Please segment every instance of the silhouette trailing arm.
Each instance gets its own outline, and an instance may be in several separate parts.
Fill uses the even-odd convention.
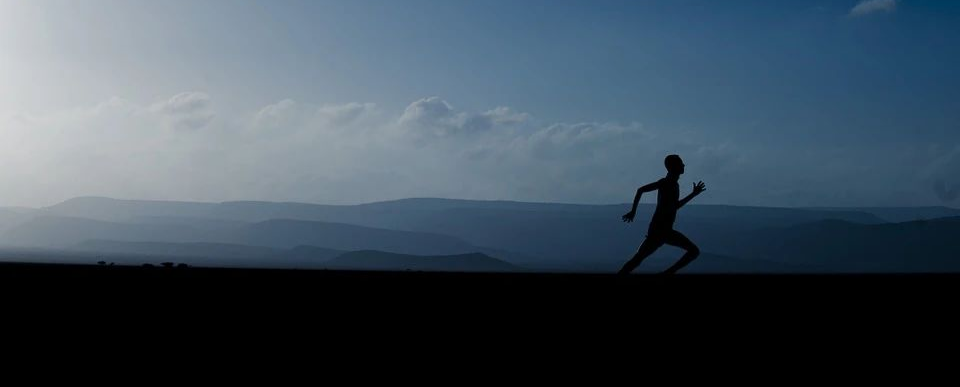
[[[643,186],[637,189],[632,205],[631,210],[626,214],[622,217],[625,222],[631,223],[636,213],[636,210],[643,193],[648,192],[654,191],[658,189],[661,182],[657,181]]]

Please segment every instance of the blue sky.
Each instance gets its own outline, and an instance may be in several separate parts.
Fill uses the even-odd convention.
[[[960,183],[960,3],[916,0],[828,1],[430,1],[424,0],[274,1],[0,0],[0,88],[0,112],[8,139],[19,138],[28,150],[2,161],[19,169],[0,174],[0,183],[18,188],[0,195],[0,204],[41,205],[81,194],[191,200],[265,199],[344,203],[421,196],[611,203],[629,200],[631,187],[662,175],[661,157],[674,151],[689,160],[688,179],[705,180],[709,189],[702,202],[767,205],[959,205],[948,191]],[[92,170],[103,172],[88,185],[63,178]],[[265,111],[281,129],[263,130]],[[124,170],[115,165],[132,157],[140,160]],[[114,126],[139,128],[118,136]],[[129,153],[131,149],[152,149],[153,154]]]

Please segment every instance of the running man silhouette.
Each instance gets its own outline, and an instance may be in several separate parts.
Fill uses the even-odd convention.
[[[692,193],[679,200],[680,191],[678,182],[679,178],[684,172],[685,165],[678,155],[669,155],[663,160],[668,173],[664,178],[639,188],[636,193],[631,211],[621,217],[623,221],[629,223],[633,221],[642,193],[658,190],[657,206],[648,228],[646,238],[638,249],[633,258],[624,265],[618,274],[628,274],[641,264],[643,260],[665,244],[679,247],[687,251],[681,258],[663,274],[673,274],[697,258],[700,252],[697,246],[681,233],[673,229],[677,211],[693,198],[706,190],[703,181],[694,184]]]

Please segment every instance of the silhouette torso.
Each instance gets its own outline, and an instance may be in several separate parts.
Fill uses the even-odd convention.
[[[656,234],[672,230],[676,217],[679,201],[679,187],[678,180],[665,177],[659,181],[657,205],[649,227],[649,233]]]

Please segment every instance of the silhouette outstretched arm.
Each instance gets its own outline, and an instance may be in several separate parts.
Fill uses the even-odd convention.
[[[701,181],[694,184],[693,192],[684,198],[679,201],[677,209],[682,208],[685,204],[704,191],[705,191],[705,184]]]
[[[646,185],[641,187],[637,189],[633,202],[631,210],[626,214],[622,216],[623,221],[628,223],[632,222],[635,216],[638,205],[642,195],[645,192],[650,192],[659,189],[660,183],[662,182],[658,181]]]

